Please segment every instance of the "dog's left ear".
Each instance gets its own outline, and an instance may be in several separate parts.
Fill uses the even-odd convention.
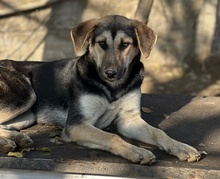
[[[155,43],[156,43],[157,37],[156,33],[145,24],[139,21],[135,20],[134,21],[134,25],[133,23],[135,30],[136,36],[138,41],[138,45],[143,56],[146,58],[149,56],[152,49]]]
[[[87,21],[81,23],[77,26],[71,30],[71,36],[74,46],[76,52],[77,52],[82,49],[85,43],[88,39],[95,26],[98,24],[98,19],[93,18],[95,19],[91,19]]]

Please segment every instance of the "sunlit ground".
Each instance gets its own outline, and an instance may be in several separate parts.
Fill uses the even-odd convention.
[[[211,73],[209,71],[200,69],[195,70],[190,68],[186,65],[179,65],[174,63],[161,61],[161,60],[152,59],[145,62],[145,66],[146,72],[144,81],[142,87],[142,93],[154,93],[177,94],[195,95],[202,96],[220,96],[220,79],[219,79]],[[216,72],[218,72],[218,66],[216,66]]]

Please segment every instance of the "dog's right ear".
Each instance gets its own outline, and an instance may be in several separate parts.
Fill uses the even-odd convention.
[[[71,36],[74,46],[76,52],[77,52],[82,49],[85,43],[88,39],[95,26],[98,24],[98,19],[94,19],[96,18],[92,19],[91,19],[87,21],[81,23],[77,26],[71,30]]]

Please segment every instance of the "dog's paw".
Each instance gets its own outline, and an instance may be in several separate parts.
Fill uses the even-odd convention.
[[[17,147],[16,146],[15,142],[9,139],[2,137],[0,137],[0,152],[3,153],[7,153],[11,151],[15,151],[13,150]]]
[[[22,148],[28,148],[32,146],[33,146],[33,140],[28,136],[20,132],[18,132],[15,136],[15,142]]]
[[[208,154],[204,151],[199,151],[193,147],[183,143],[178,142],[178,145],[174,145],[176,146],[171,149],[168,149],[167,152],[177,157],[182,161],[192,162],[196,162],[200,160],[202,155],[206,155]]]
[[[131,152],[128,156],[127,158],[133,162],[136,163],[151,165],[152,164],[156,161],[156,157],[155,156],[152,152],[145,149],[134,146]]]

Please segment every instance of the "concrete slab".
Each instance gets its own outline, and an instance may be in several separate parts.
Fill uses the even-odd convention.
[[[25,133],[29,133],[35,142],[35,146],[35,150],[25,153],[23,158],[15,158],[9,157],[5,154],[0,154],[0,167],[10,169],[35,170],[67,173],[88,174],[123,177],[134,177],[138,178],[143,177],[170,178],[220,178],[220,138],[220,97],[195,97],[179,95],[159,95],[143,94],[141,106],[152,109],[148,112],[142,112],[142,116],[149,124],[162,129],[170,136],[180,141],[184,142],[193,146],[200,150],[204,150],[209,154],[197,163],[190,163],[182,162],[160,150],[155,147],[146,145],[135,141],[128,141],[138,145],[143,146],[151,150],[157,157],[157,162],[152,166],[144,166],[132,163],[122,158],[103,151],[93,150],[71,143],[61,143],[59,136],[60,130],[52,126],[46,126],[36,125],[24,131]],[[46,147],[50,148],[53,152],[38,151],[36,148]],[[115,131],[114,127],[107,130]]]

